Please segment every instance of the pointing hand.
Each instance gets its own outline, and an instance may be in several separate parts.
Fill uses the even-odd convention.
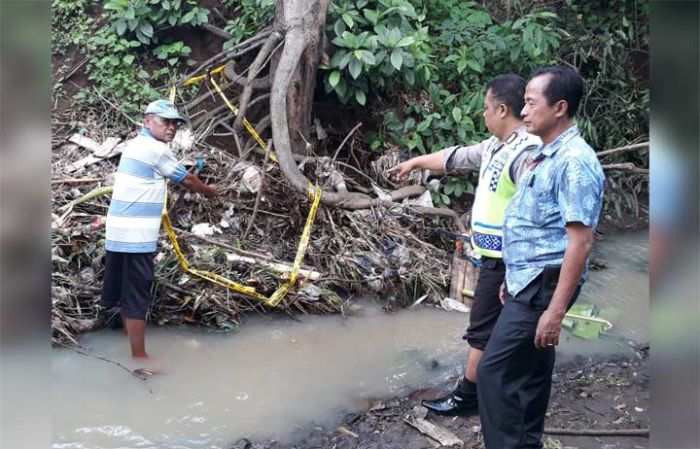
[[[386,171],[388,175],[393,175],[396,179],[401,181],[406,180],[414,168],[410,160],[400,163]]]

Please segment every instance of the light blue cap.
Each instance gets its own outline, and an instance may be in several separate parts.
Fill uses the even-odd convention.
[[[167,100],[161,100],[157,100],[150,103],[145,110],[145,114],[154,114],[167,119],[172,119],[176,120],[185,121],[185,120],[179,113],[177,109],[173,103]]]

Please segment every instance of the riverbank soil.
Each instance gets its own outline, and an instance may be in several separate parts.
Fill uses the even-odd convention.
[[[650,366],[647,347],[636,347],[636,357],[598,359],[578,357],[571,361],[556,364],[553,380],[552,396],[546,422],[547,430],[581,431],[590,430],[644,429],[649,427],[649,392]],[[482,449],[483,445],[478,416],[467,418],[443,417],[428,413],[420,404],[421,399],[431,399],[448,392],[452,385],[445,385],[443,390],[429,389],[415,391],[403,398],[388,398],[371,402],[365,411],[347,414],[335,429],[312,425],[299,431],[292,441],[271,441],[259,442],[243,439],[232,444],[231,449],[366,449],[395,448],[416,449],[440,447],[439,443],[407,424],[406,420],[422,418],[450,432],[462,441],[461,447],[467,449]],[[648,447],[648,438],[641,436],[584,436],[553,434],[544,435],[543,441],[545,449],[632,449]]]

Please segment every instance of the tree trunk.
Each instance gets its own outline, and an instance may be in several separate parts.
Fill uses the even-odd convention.
[[[321,43],[323,39],[327,11],[330,0],[310,0],[305,1],[285,0],[276,0],[276,10],[275,29],[281,28],[288,33],[291,27],[300,27],[304,35],[305,45],[302,54],[290,80],[287,97],[287,110],[291,147],[294,153],[306,154],[306,142],[310,140],[311,118],[313,98],[316,85],[316,70],[322,54]],[[271,73],[275,73],[280,57],[280,51],[273,56],[271,63]]]
[[[307,192],[311,183],[298,168],[293,155],[292,136],[299,137],[299,130],[306,119],[309,124],[313,97],[313,88],[308,88],[315,83],[315,64],[310,64],[312,60],[318,62],[319,38],[330,0],[278,0],[276,25],[285,32],[285,43],[279,59],[271,69],[274,73],[270,102],[270,114],[272,125],[273,140],[281,171],[298,192]],[[422,193],[425,189],[419,186],[412,186],[390,193],[392,200],[385,200],[354,192],[323,192],[322,204],[350,209],[361,209],[377,206],[391,207],[395,201]],[[307,58],[303,57],[308,50],[316,54]],[[304,78],[299,77],[306,72],[308,76]]]

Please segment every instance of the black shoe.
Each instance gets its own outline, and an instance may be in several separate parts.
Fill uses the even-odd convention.
[[[463,378],[452,393],[444,397],[433,400],[423,400],[422,405],[436,414],[448,416],[459,416],[466,417],[478,414],[478,403],[476,389],[476,384]]]

